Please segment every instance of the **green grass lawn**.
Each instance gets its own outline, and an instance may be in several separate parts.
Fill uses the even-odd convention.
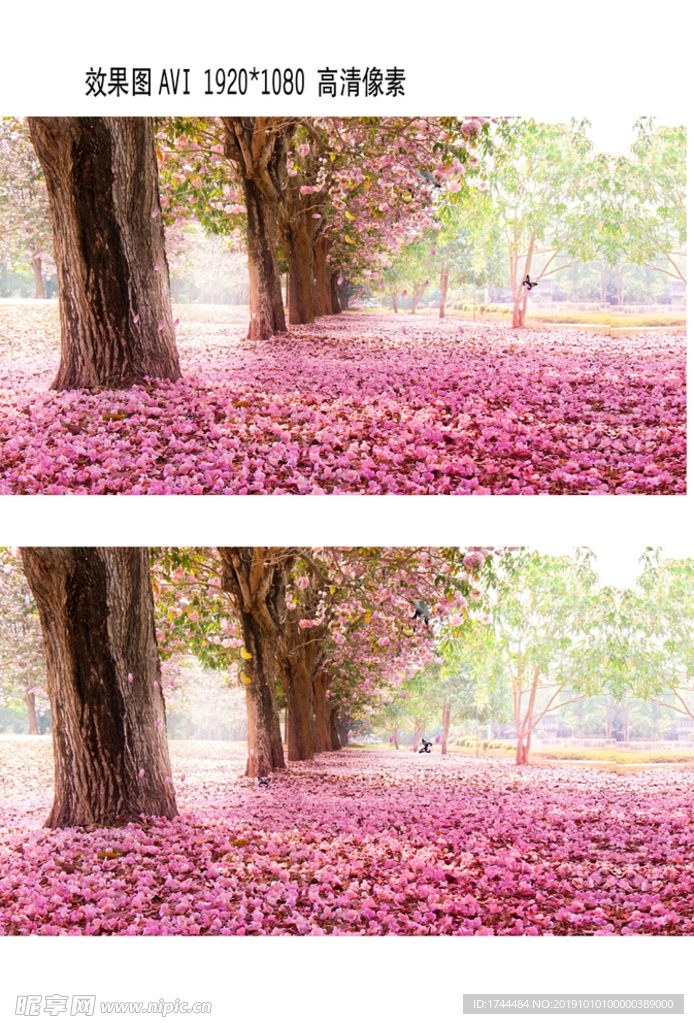
[[[685,314],[667,315],[614,315],[607,312],[577,312],[533,313],[530,309],[526,316],[526,327],[541,324],[603,325],[616,328],[651,327],[673,328],[686,326],[686,318]],[[478,312],[476,317],[478,321],[507,322],[511,321],[511,310],[505,311],[487,311],[483,316]],[[451,309],[446,311],[446,318],[455,318],[472,319],[470,312]],[[392,307],[381,307],[365,309],[364,313],[378,314],[393,313]],[[423,307],[417,310],[417,315],[425,315],[438,316],[438,308]],[[398,312],[404,316],[410,315],[406,309]]]

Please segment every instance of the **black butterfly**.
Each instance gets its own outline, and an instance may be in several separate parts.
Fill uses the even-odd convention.
[[[418,753],[422,754],[423,753],[427,754],[431,753],[432,743],[431,741],[426,741],[423,737],[420,741],[422,745]]]
[[[522,283],[527,289],[529,292],[533,287],[537,286],[538,282],[531,282],[528,274],[525,279]]]
[[[269,778],[265,778],[259,777],[258,782],[259,788],[269,788],[270,780]]]

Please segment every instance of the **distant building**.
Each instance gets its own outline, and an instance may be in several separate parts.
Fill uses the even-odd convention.
[[[677,305],[686,305],[686,283],[678,280],[671,280],[669,284],[669,294],[671,303]]]
[[[686,715],[678,716],[676,725],[677,731],[677,739],[682,742],[694,742],[694,720],[690,717]]]

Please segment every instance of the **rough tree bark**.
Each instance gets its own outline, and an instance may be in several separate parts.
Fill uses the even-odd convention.
[[[297,127],[296,118],[222,118],[225,131],[224,151],[226,156],[234,165],[243,188],[246,203],[251,315],[248,338],[252,340],[269,338],[286,330],[277,253],[277,233],[282,193],[286,180],[286,165],[288,144]]]
[[[303,591],[299,607],[287,611],[280,643],[278,662],[282,684],[288,707],[288,760],[311,760],[320,749],[319,735],[314,717],[314,680],[319,653],[327,631],[325,625],[300,626],[301,620],[312,620],[316,617],[320,598],[320,592],[312,578]]]
[[[316,312],[316,300],[313,243],[313,223],[307,223],[306,214],[299,214],[295,220],[285,225],[282,232],[282,243],[289,270],[288,311],[290,324],[308,324],[315,322]]]
[[[309,643],[305,649],[295,649],[279,658],[280,677],[287,704],[287,755],[289,761],[311,760],[319,749],[313,715],[313,687],[312,676],[314,656]]]
[[[55,799],[45,827],[58,828],[96,824],[110,826],[137,820],[141,814],[171,818],[177,814],[165,728],[165,708],[161,687],[148,554],[146,548],[23,548],[21,553],[26,576],[38,607],[47,664],[47,682],[52,714],[55,767]]]
[[[314,243],[318,224],[312,215],[322,206],[323,198],[320,193],[301,194],[300,188],[303,178],[286,176],[280,209],[280,233],[282,245],[289,269],[288,306],[290,324],[313,323],[318,311],[316,291],[316,268],[314,254]]]
[[[61,360],[53,388],[60,390],[84,387],[127,387],[148,377],[175,380],[181,376],[175,340],[159,193],[152,118],[29,118],[30,136],[44,171],[52,217],[59,292],[61,327]]]
[[[331,706],[326,694],[330,681],[330,674],[323,669],[314,674],[313,684],[315,724],[318,738],[318,750],[323,751],[330,751],[334,750],[331,729]]]
[[[252,658],[244,662],[244,672],[250,680],[246,685],[246,697],[248,720],[248,755],[246,775],[260,778],[285,767],[275,686],[279,641],[286,614],[286,586],[289,573],[296,558],[295,549],[285,548],[218,548],[222,564],[222,589],[230,595],[241,622],[245,645]]]

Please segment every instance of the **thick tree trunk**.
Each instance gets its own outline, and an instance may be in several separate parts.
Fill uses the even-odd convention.
[[[260,188],[252,179],[244,178],[243,183],[247,215],[247,238],[250,286],[250,318],[248,338],[252,340],[266,339],[287,330],[282,299],[280,275],[276,247],[277,205],[264,197]]]
[[[30,735],[39,735],[40,732],[36,713],[35,698],[35,694],[30,691],[24,694],[23,698],[27,709],[29,729]]]
[[[287,723],[287,744],[289,761],[298,761],[311,760],[317,751],[316,732],[313,716],[312,656],[305,649],[294,654],[280,659],[281,680],[287,703],[288,716]]]
[[[331,736],[332,750],[336,751],[342,748],[341,739],[339,729],[339,713],[337,708],[331,708],[330,715],[330,732]]]
[[[244,673],[251,681],[246,684],[246,702],[248,725],[248,755],[246,767],[246,775],[253,778],[264,777],[285,767],[279,721],[279,713],[275,691],[277,643],[265,634],[261,624],[252,615],[242,614],[242,627],[245,645],[252,657],[250,661],[244,662]]]
[[[37,299],[45,299],[46,297],[42,273],[42,259],[38,256],[33,256],[31,261],[34,279],[35,289]]]
[[[313,248],[316,295],[316,313],[321,317],[333,314],[333,306],[330,287],[330,272],[327,262],[328,248],[328,240],[324,235],[315,241]]]
[[[341,313],[342,309],[337,282],[339,275],[340,274],[336,271],[330,275],[330,289],[331,311],[334,316]]]
[[[44,171],[51,210],[59,289],[61,328],[61,362],[53,387],[59,390],[86,387],[127,387],[148,377],[175,380],[181,376],[175,341],[159,194],[152,118],[29,118],[31,138]]]
[[[288,306],[290,324],[309,324],[315,322],[316,312],[316,302],[312,227],[306,223],[306,214],[299,214],[296,223],[289,224],[283,234],[283,247],[289,267],[289,283]]]
[[[397,728],[393,730],[393,736],[394,748],[399,751],[399,738],[398,734],[399,730]]]
[[[442,710],[442,726],[441,749],[442,756],[447,753],[447,746],[450,727],[451,715],[451,710],[449,706],[444,706]]]
[[[55,799],[46,827],[57,828],[96,824],[109,826],[136,820],[141,814],[171,818],[177,814],[166,736],[164,701],[161,688],[148,551],[144,548],[23,548],[22,555],[25,572],[38,607],[46,656],[48,688],[52,714],[55,767]]]
[[[298,119],[286,117],[224,117],[224,155],[232,161],[243,184],[246,206],[250,288],[251,318],[248,337],[253,340],[269,338],[286,330],[276,246],[280,207],[287,189],[287,156],[289,142],[298,127]]]
[[[391,295],[394,313],[398,313],[398,308],[397,295],[394,291]]]
[[[275,686],[279,637],[286,614],[285,592],[288,574],[295,559],[293,549],[239,548],[218,548],[223,565],[222,589],[230,595],[242,626],[245,646],[251,658],[244,662],[248,722],[248,756],[246,774],[251,777],[262,777],[285,767]]]
[[[440,277],[440,295],[439,318],[445,318],[445,308],[448,286],[448,273],[442,269]]]
[[[330,677],[328,673],[323,670],[314,675],[313,683],[314,711],[316,731],[319,751],[329,751],[333,750],[330,721],[330,705],[326,693]]]

